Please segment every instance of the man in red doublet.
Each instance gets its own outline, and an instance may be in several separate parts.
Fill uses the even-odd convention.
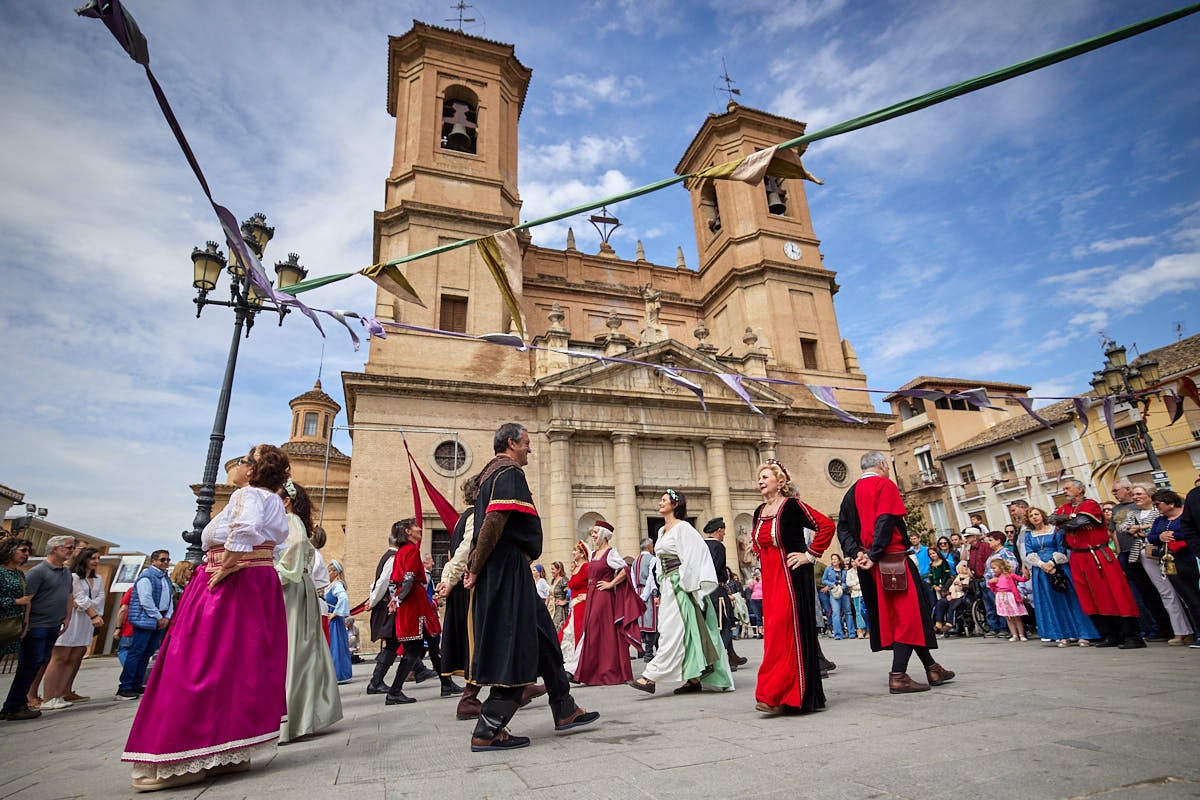
[[[1062,485],[1069,501],[1055,511],[1048,521],[1062,530],[1069,550],[1072,578],[1083,612],[1088,615],[1104,638],[1097,646],[1130,649],[1146,647],[1138,631],[1138,610],[1125,575],[1113,552],[1108,546],[1110,535],[1104,523],[1103,511],[1098,503],[1084,496],[1085,484],[1075,479],[1069,479]]]
[[[852,559],[857,569],[864,600],[868,610],[872,651],[892,649],[893,662],[889,677],[889,692],[894,693],[920,692],[951,680],[956,674],[936,663],[930,651],[938,647],[932,626],[932,615],[914,563],[907,556],[906,510],[896,484],[890,480],[888,459],[877,450],[862,456],[860,464],[864,472],[843,498],[837,525],[837,534],[846,558]],[[925,668],[929,684],[917,683],[907,674],[908,662],[915,651]],[[900,571],[901,580],[889,584],[883,573],[890,569]]]

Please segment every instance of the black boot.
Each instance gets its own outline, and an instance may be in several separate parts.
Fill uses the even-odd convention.
[[[391,687],[384,680],[387,672],[395,661],[396,655],[395,651],[384,649],[376,656],[376,664],[366,690],[368,694],[385,694],[389,692]]]
[[[1141,637],[1137,617],[1124,617],[1113,621],[1121,624],[1122,639],[1118,649],[1138,649],[1147,647],[1146,643]]]
[[[1105,648],[1118,647],[1121,642],[1121,637],[1118,629],[1114,627],[1110,618],[1104,615],[1091,615],[1091,618],[1097,630],[1102,637],[1101,641],[1095,644],[1096,647]]]

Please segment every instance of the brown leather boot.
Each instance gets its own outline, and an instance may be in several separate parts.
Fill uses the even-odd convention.
[[[468,720],[478,718],[481,710],[481,702],[478,698],[481,688],[477,685],[468,683],[464,689],[457,706],[456,713],[457,720]]]
[[[905,673],[889,672],[889,692],[893,694],[922,692],[930,689],[929,685],[919,683],[915,681]]]
[[[952,680],[955,676],[954,672],[946,669],[936,662],[934,664],[926,668],[926,673],[930,686],[937,686]]]

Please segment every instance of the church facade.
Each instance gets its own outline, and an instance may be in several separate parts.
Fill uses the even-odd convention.
[[[875,412],[865,392],[837,391],[841,406],[867,424],[844,423],[801,386],[744,382],[757,413],[717,375],[781,379],[817,385],[864,388],[867,380],[849,343],[841,338],[834,309],[835,273],[825,268],[800,180],[768,180],[765,186],[726,181],[687,183],[700,261],[697,269],[648,262],[641,250],[626,260],[605,243],[597,254],[581,252],[570,235],[564,250],[539,247],[522,238],[523,266],[513,285],[526,323],[526,340],[544,349],[526,350],[420,332],[389,329],[386,340],[373,339],[365,369],[341,375],[354,446],[346,506],[344,556],[351,581],[368,584],[392,523],[413,513],[405,443],[428,476],[461,509],[460,483],[492,458],[492,433],[508,420],[527,425],[534,446],[527,474],[546,534],[542,562],[568,561],[572,545],[600,516],[615,524],[615,544],[622,555],[635,555],[641,538],[656,532],[658,500],[668,487],[684,493],[697,528],[716,515],[727,520],[729,564],[752,565],[747,532],[757,503],[756,465],[771,456],[785,463],[805,500],[832,516],[865,451],[887,448],[885,431],[892,418]],[[521,204],[517,183],[518,121],[532,72],[517,60],[512,46],[416,22],[411,31],[389,40],[387,108],[396,119],[393,164],[385,183],[385,208],[375,214],[373,259],[377,263],[456,241],[496,233],[518,223]],[[511,331],[514,325],[476,248],[462,247],[402,266],[426,307],[402,302],[380,288],[377,297],[377,319],[474,335]],[[731,103],[726,112],[706,118],[675,169],[685,175],[803,134],[803,123]],[[567,351],[617,357],[675,369],[702,387],[706,405],[655,368],[570,355]],[[444,558],[446,534],[426,502],[426,544],[439,562]]]

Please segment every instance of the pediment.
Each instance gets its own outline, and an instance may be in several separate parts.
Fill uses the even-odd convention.
[[[705,403],[728,402],[745,407],[745,402],[718,377],[719,373],[738,374],[728,366],[673,339],[631,349],[615,358],[624,360],[589,360],[577,366],[542,378],[538,383],[541,392],[553,392],[557,389],[604,393],[613,396],[644,397],[657,394],[695,401],[695,394],[688,389],[677,385],[653,366],[664,366],[676,368],[681,376],[702,387]],[[742,385],[756,406],[762,408],[783,409],[793,404],[790,397],[770,387],[747,379]],[[583,358],[575,357],[572,362],[582,362]],[[633,365],[627,361],[642,362]]]

